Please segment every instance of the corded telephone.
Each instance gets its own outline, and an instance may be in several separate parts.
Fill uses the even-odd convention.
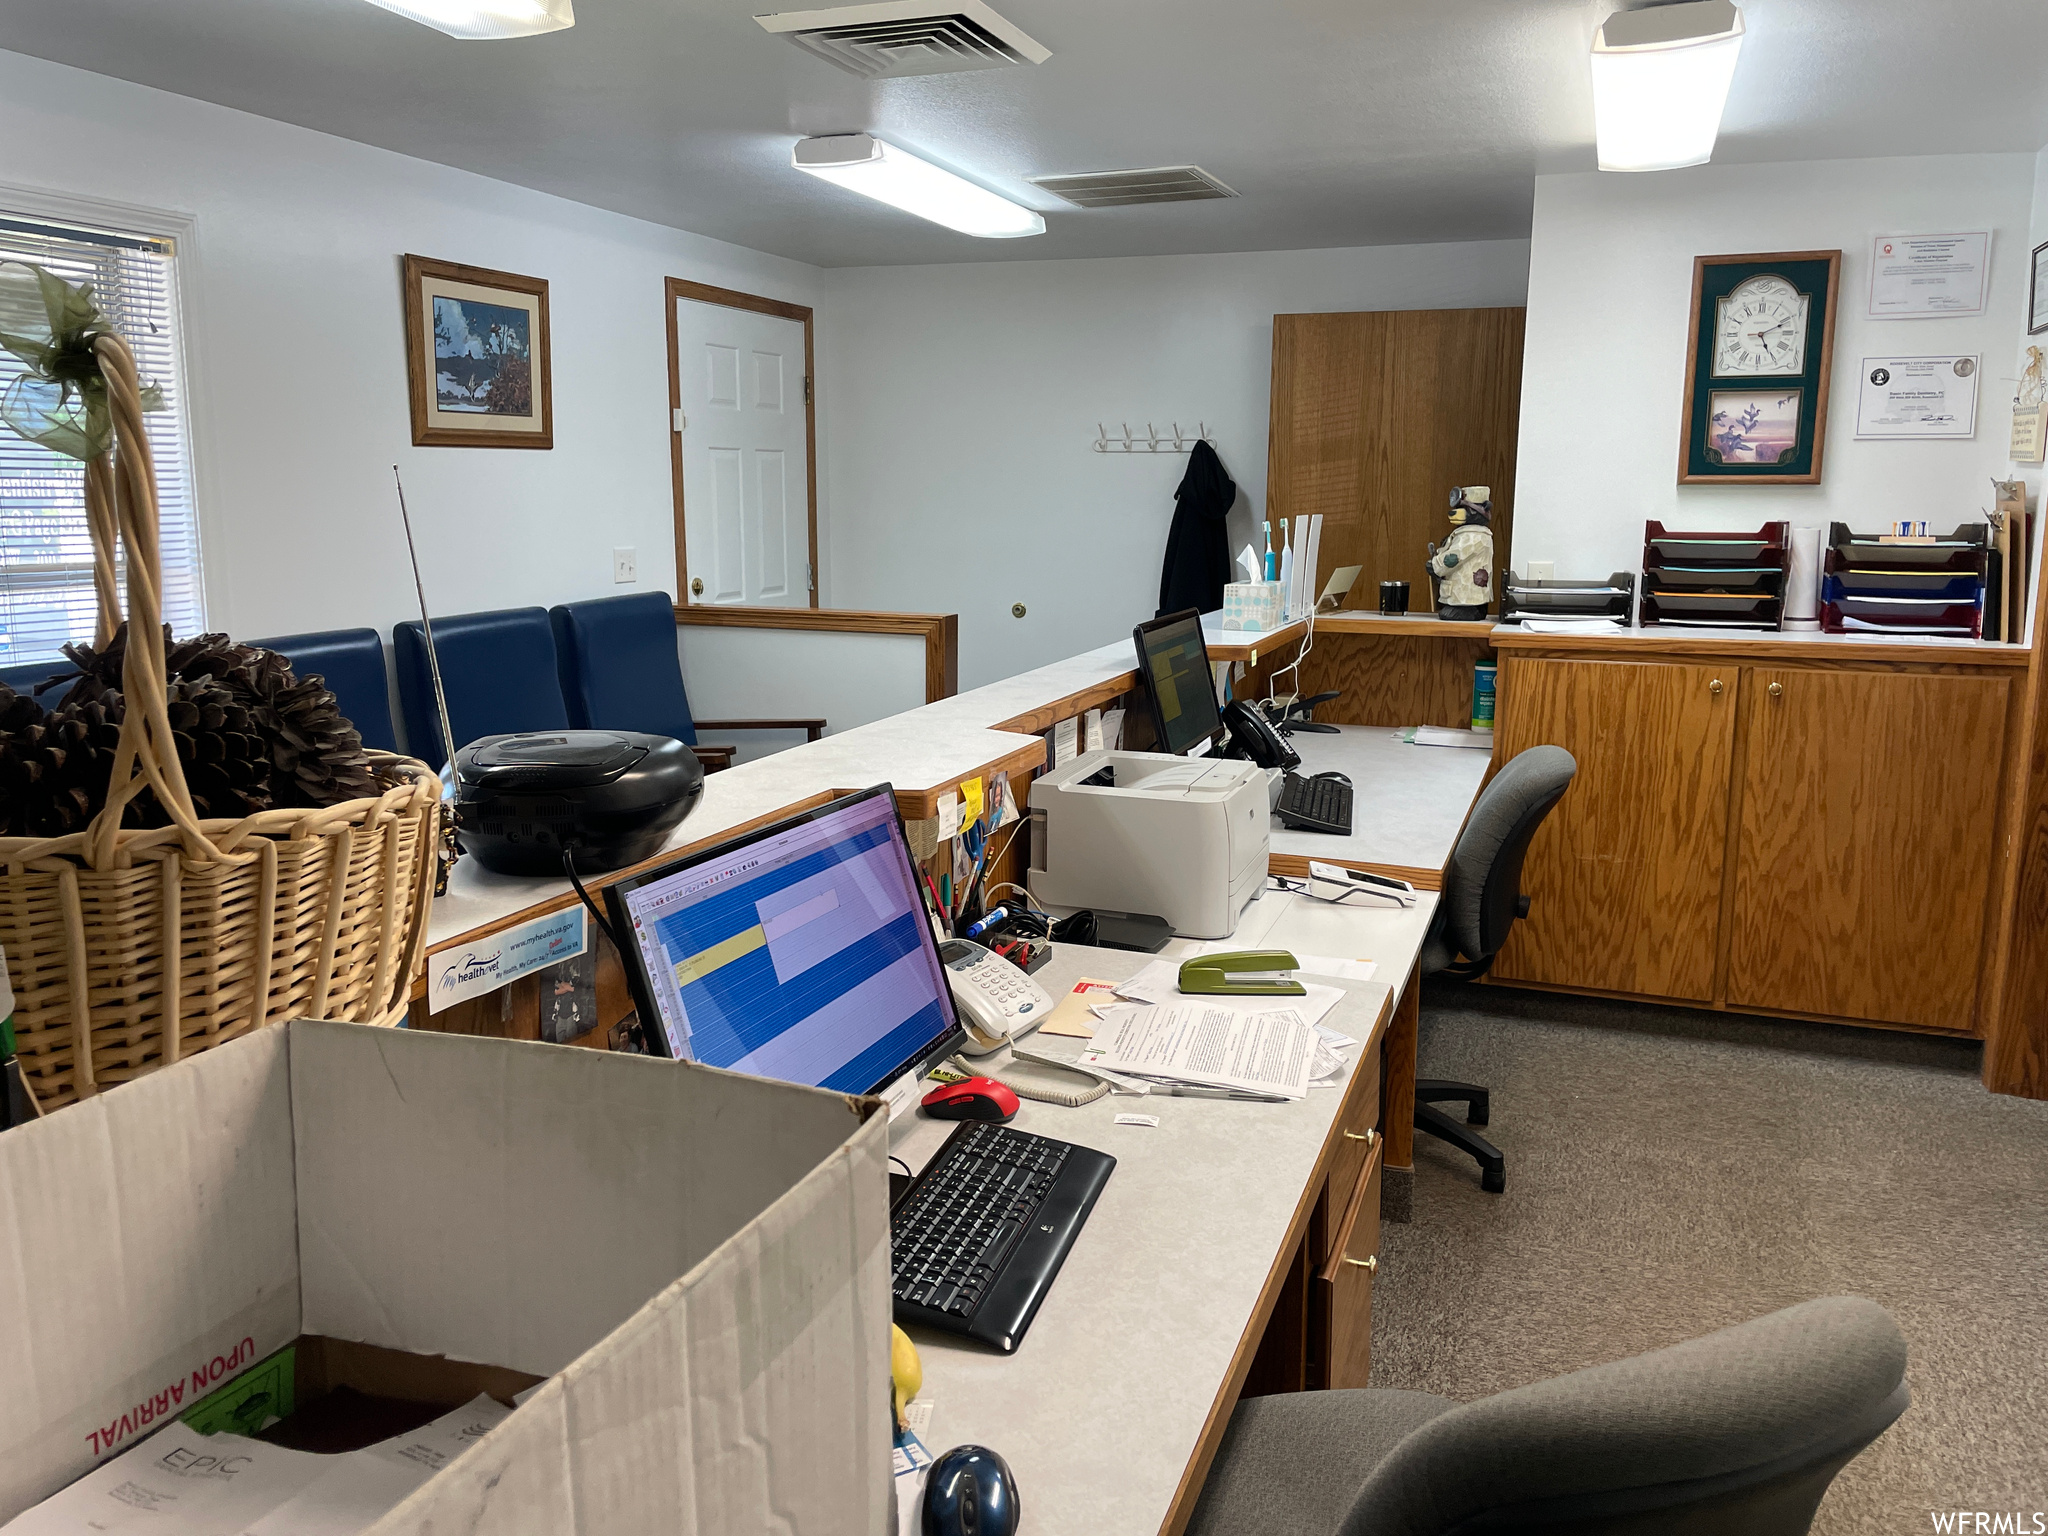
[[[1222,721],[1231,739],[1230,755],[1239,756],[1262,768],[1292,770],[1300,765],[1300,758],[1278,733],[1262,711],[1254,704],[1244,700],[1232,700],[1222,710]]]
[[[972,941],[952,939],[939,944],[940,959],[945,964],[960,1023],[969,1037],[961,1052],[968,1056],[986,1055],[1035,1028],[1053,1011],[1054,1000],[1018,967]]]

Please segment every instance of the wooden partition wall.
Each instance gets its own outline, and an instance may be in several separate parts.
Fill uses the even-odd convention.
[[[1343,565],[1364,567],[1344,606],[1376,611],[1381,579],[1409,580],[1411,610],[1430,609],[1426,545],[1448,537],[1448,490],[1457,485],[1491,486],[1497,567],[1505,571],[1510,557],[1525,310],[1518,308],[1275,315],[1267,503],[1273,517],[1324,516],[1318,582]]]

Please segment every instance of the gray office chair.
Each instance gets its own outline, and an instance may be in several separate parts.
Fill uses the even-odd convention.
[[[1531,899],[1520,891],[1520,876],[1528,845],[1541,822],[1562,797],[1578,771],[1574,757],[1562,748],[1546,744],[1521,751],[1493,777],[1480,796],[1456,845],[1435,916],[1420,956],[1420,973],[1473,981],[1487,972],[1516,918],[1527,915]],[[1415,1128],[1463,1149],[1480,1163],[1482,1189],[1499,1194],[1505,1187],[1505,1159],[1493,1144],[1435,1107],[1439,1102],[1465,1102],[1470,1125],[1484,1125],[1490,1120],[1490,1092],[1482,1086],[1446,1080],[1422,1079],[1415,1085]]]
[[[1291,1393],[1243,1400],[1232,1417],[1188,1530],[1189,1536],[1475,1536],[1481,1532],[1539,1532],[1551,1536],[1796,1536],[1806,1532],[1833,1476],[1909,1407],[1905,1340],[1885,1310],[1859,1297],[1811,1301],[1674,1346],[1461,1404],[1430,1393],[1373,1389]]]

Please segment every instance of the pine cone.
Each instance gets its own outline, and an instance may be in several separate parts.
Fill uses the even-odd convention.
[[[272,790],[280,806],[321,807],[382,792],[369,768],[359,736],[320,677],[298,678],[281,654],[253,649],[249,658],[229,679],[249,705],[252,718],[269,745],[273,767]]]
[[[195,679],[180,678],[169,686],[167,704],[173,739],[199,818],[239,818],[273,807],[271,749],[233,688],[203,674]],[[162,825],[169,820],[149,796],[148,825]]]
[[[97,762],[87,726],[46,711],[36,701],[0,684],[0,834],[29,837],[63,836],[83,829],[104,799],[109,764]]]

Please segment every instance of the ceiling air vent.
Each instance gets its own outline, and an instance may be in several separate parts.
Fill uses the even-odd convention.
[[[933,5],[932,0],[888,0],[878,3],[811,11],[758,15],[754,18],[767,31],[788,36],[792,42],[846,71],[864,78],[890,78],[1038,64],[1051,52],[979,0],[954,0]]]
[[[1092,208],[1233,197],[1239,194],[1195,165],[1143,169],[1031,177],[1031,183],[1083,208]]]

